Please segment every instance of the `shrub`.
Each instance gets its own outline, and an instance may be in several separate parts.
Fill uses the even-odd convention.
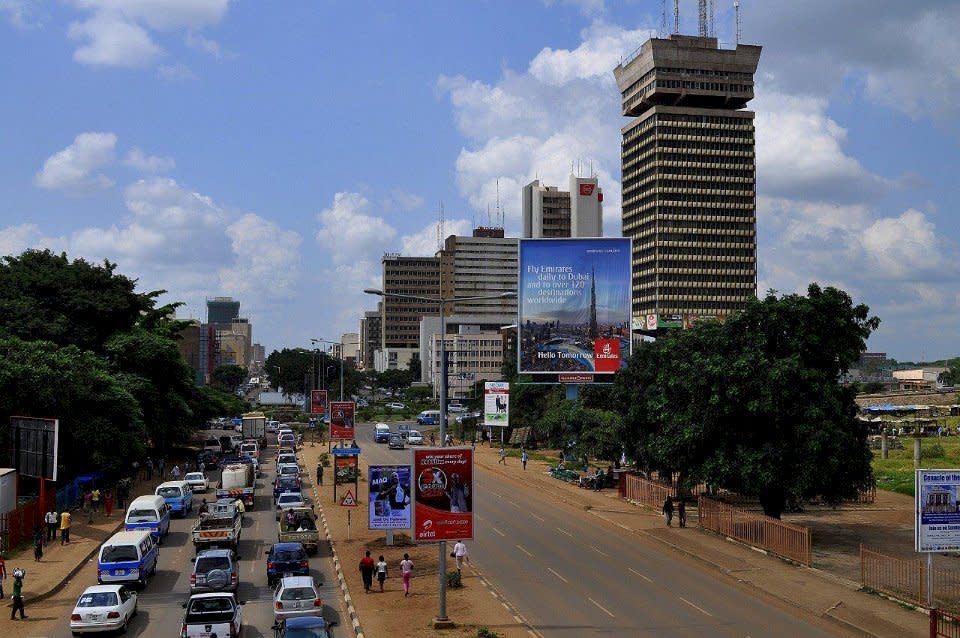
[[[447,588],[457,588],[462,587],[462,583],[460,573],[454,570],[447,573]]]
[[[495,632],[484,626],[478,628],[474,638],[499,638],[499,634]]]
[[[941,458],[945,456],[945,451],[942,445],[938,443],[927,446],[921,447],[921,458]]]

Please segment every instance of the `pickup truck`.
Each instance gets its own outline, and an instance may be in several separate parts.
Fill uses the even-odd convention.
[[[252,508],[254,503],[255,481],[255,469],[253,465],[253,459],[249,457],[233,457],[221,460],[221,478],[217,485],[216,496],[217,500],[226,499],[237,500],[242,499],[246,507]]]
[[[193,594],[184,605],[185,611],[181,624],[180,638],[208,638],[214,634],[219,638],[227,638],[241,635],[243,618],[242,609],[243,602],[238,602],[234,593],[221,592]]]
[[[203,549],[216,546],[227,547],[237,553],[242,529],[242,514],[237,509],[232,500],[221,500],[210,506],[206,512],[201,512],[191,532],[191,539],[197,552]]]
[[[308,507],[299,507],[290,509],[294,516],[292,525],[287,522],[286,512],[278,523],[278,543],[301,543],[309,553],[316,554],[319,544],[319,532],[316,526],[315,515],[312,509]]]

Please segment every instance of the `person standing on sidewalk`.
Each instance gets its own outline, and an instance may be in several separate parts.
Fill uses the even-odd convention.
[[[35,525],[32,538],[33,538],[34,548],[34,558],[38,563],[42,558],[43,554],[44,536],[42,528],[39,525]]]
[[[106,517],[110,517],[112,513],[113,505],[113,491],[108,490],[106,495],[104,499],[104,505]]]
[[[92,493],[91,489],[84,492],[83,501],[83,510],[87,515],[89,525],[93,523]]]
[[[525,449],[522,449],[521,456],[521,461],[523,468],[524,472],[526,469],[526,467],[528,459],[528,455]]]
[[[93,510],[95,513],[99,513],[100,504],[101,500],[101,493],[99,489],[95,487],[91,493],[91,501]]]
[[[387,570],[388,566],[383,555],[380,555],[375,567],[376,567],[377,578],[380,586],[380,591],[383,592],[384,590],[384,584],[387,574]]]
[[[364,557],[359,561],[359,570],[362,576],[365,593],[369,593],[372,583],[373,575],[375,567],[375,563],[371,557],[371,552],[367,550]]]
[[[672,523],[673,512],[674,510],[672,500],[670,497],[667,497],[663,503],[662,510],[664,517],[667,526],[670,527]]]
[[[23,599],[22,594],[22,586],[25,573],[21,568],[15,568],[12,573],[14,580],[12,595],[13,602],[11,616],[11,620],[15,620],[16,611],[20,611],[21,620],[26,619]]]
[[[158,462],[158,466],[159,476],[161,480],[165,480],[165,459],[161,457]]]
[[[51,510],[46,513],[44,518],[47,529],[47,535],[46,540],[48,544],[56,539],[56,534],[58,517],[55,511]]]
[[[171,476],[172,480],[176,481],[180,479],[181,473],[181,469],[180,471],[179,465],[174,465],[171,472]]]
[[[685,501],[681,498],[679,501],[677,508],[678,519],[678,523],[680,528],[685,528],[686,524],[686,516]]]
[[[410,587],[410,582],[412,577],[413,563],[410,559],[408,554],[406,552],[403,559],[400,564],[404,594],[405,597],[409,595]]]
[[[458,540],[454,546],[453,552],[456,563],[456,568],[459,576],[461,573],[464,560],[469,563],[469,557],[466,545],[464,544],[462,540]]]
[[[148,457],[146,461],[145,466],[146,480],[152,480],[153,471],[154,467],[152,459]]]
[[[499,457],[498,464],[504,464],[505,466],[505,460],[506,456],[505,447],[501,446],[498,453]]]
[[[323,486],[323,479],[324,469],[322,463],[318,461],[316,472],[316,479],[319,486]]]
[[[61,514],[60,526],[61,540],[61,545],[67,544],[71,541],[69,537],[71,522],[71,515],[69,511],[63,511]]]

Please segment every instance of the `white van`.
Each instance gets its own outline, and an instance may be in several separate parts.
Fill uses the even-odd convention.
[[[418,425],[435,425],[440,423],[440,410],[426,410],[417,415],[416,420]]]
[[[139,531],[124,531],[116,533],[101,546],[98,556],[97,567],[97,579],[99,584],[110,583],[136,582],[144,586],[148,577],[152,576],[156,571],[159,551],[148,529]]]
[[[186,517],[187,513],[192,512],[193,498],[193,492],[188,482],[182,480],[162,482],[155,490],[155,494],[162,497],[171,511],[171,514],[177,514],[182,517]]]
[[[161,542],[162,538],[169,533],[170,517],[170,510],[163,497],[156,495],[146,495],[135,498],[129,505],[125,519],[125,531],[149,531],[157,543]]]

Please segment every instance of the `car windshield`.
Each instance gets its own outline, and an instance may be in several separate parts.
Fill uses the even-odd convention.
[[[212,613],[218,613],[232,610],[231,602],[229,598],[221,597],[216,598],[203,598],[192,600],[189,612],[195,614]]]
[[[274,554],[272,560],[279,562],[293,562],[306,559],[304,553],[300,550],[277,550]]]
[[[281,494],[278,500],[279,504],[297,504],[302,502],[302,497],[298,494],[291,494]]]
[[[284,465],[280,467],[280,474],[299,474],[299,469],[297,466],[289,465]]]
[[[133,561],[139,560],[136,547],[131,545],[111,545],[103,548],[101,554],[101,562],[110,563]]]
[[[211,556],[207,557],[201,557],[196,560],[196,573],[205,573],[216,569],[229,570],[230,568],[230,562],[227,556]]]
[[[131,509],[127,517],[127,522],[133,523],[144,522],[156,522],[158,519],[156,511],[148,509]]]
[[[179,497],[182,495],[181,491],[179,487],[165,487],[163,488],[158,488],[157,494],[165,498],[174,498]]]
[[[314,627],[305,627],[287,628],[284,634],[283,633],[284,638],[327,638],[326,629],[322,626],[316,626]]]
[[[280,596],[280,600],[287,601],[311,600],[317,598],[315,590],[311,587],[292,587],[283,590]]]
[[[185,481],[192,481],[201,482],[205,480],[205,474],[197,472],[195,473],[189,473],[185,475]]]
[[[77,602],[76,607],[81,608],[110,607],[118,605],[117,596],[114,592],[92,592],[90,593],[84,593]]]

